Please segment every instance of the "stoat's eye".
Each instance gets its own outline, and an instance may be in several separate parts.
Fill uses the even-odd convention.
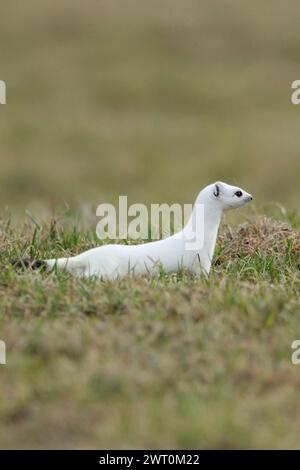
[[[235,195],[239,198],[242,197],[243,194],[242,191],[238,191],[236,193],[235,191]]]

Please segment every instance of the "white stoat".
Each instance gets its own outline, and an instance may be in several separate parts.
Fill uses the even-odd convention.
[[[36,261],[28,265],[35,267],[45,266],[49,270],[54,268],[66,270],[79,277],[87,277],[94,276],[101,279],[112,280],[129,275],[139,275],[144,274],[155,275],[162,270],[166,273],[174,273],[181,269],[186,269],[197,275],[203,274],[208,275],[210,271],[216,243],[221,218],[224,211],[241,207],[252,200],[252,196],[240,188],[232,186],[222,182],[217,182],[206,187],[198,195],[189,221],[182,231],[165,239],[153,242],[136,245],[125,245],[111,244],[91,249],[73,257]],[[196,238],[194,231],[195,227],[199,229],[199,216],[200,212],[202,216],[203,243],[192,250],[190,245]],[[197,205],[202,207],[202,212],[197,210]]]

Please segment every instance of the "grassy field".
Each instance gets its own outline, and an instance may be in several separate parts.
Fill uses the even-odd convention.
[[[2,7],[0,77],[7,84],[7,105],[0,107],[0,338],[7,343],[7,365],[0,365],[0,448],[192,448],[299,448],[300,406],[299,402],[300,368],[291,364],[291,343],[299,338],[300,302],[300,218],[298,213],[300,196],[300,108],[291,104],[291,83],[299,77],[300,9],[297,0],[264,2],[173,0],[78,1],[16,0]],[[157,279],[128,279],[114,283],[77,280],[65,274],[15,273],[8,261],[19,256],[46,257],[77,253],[97,244],[95,208],[102,202],[115,203],[121,194],[129,195],[129,203],[192,203],[202,186],[220,179],[243,187],[255,196],[255,205],[230,216],[222,227],[211,279],[198,281],[185,274]]]
[[[0,275],[1,303],[1,335],[7,343],[8,364],[1,367],[0,437],[1,447],[49,447],[53,448],[132,447],[196,447],[205,448],[298,447],[300,414],[298,395],[300,384],[299,368],[291,363],[291,343],[299,337],[299,297],[300,231],[280,222],[256,217],[235,231],[223,227],[215,261],[214,272],[209,281],[193,279],[184,273],[169,277],[162,275],[159,280],[128,279],[115,283],[76,280],[66,274],[16,274],[11,267],[3,268]],[[3,266],[7,266],[9,259],[24,252],[45,256],[50,253],[77,252],[87,246],[93,246],[93,232],[87,235],[70,230],[56,231],[53,224],[34,231],[26,226],[20,233],[3,226],[1,243]]]

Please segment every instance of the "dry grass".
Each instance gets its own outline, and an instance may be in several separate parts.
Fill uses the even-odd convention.
[[[300,229],[293,229],[291,225],[287,222],[281,222],[265,216],[261,216],[256,218],[255,223],[249,222],[242,224],[237,229],[233,230],[228,226],[221,232],[219,242],[221,246],[221,255],[217,258],[216,263],[223,263],[232,259],[238,256],[244,258],[249,259],[256,253],[261,253],[265,256],[275,256],[284,260],[287,254],[298,261],[300,256]]]

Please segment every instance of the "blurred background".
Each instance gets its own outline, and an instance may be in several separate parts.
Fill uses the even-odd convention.
[[[73,208],[83,202],[95,207],[102,202],[116,202],[120,194],[127,194],[130,202],[192,202],[201,187],[215,180],[223,180],[244,187],[255,195],[257,205],[272,200],[297,208],[300,200],[300,106],[291,105],[291,83],[300,77],[300,6],[297,0],[282,1],[196,0],[105,0],[57,0],[3,2],[1,9],[0,48],[0,78],[7,84],[7,105],[0,106],[0,187],[1,211],[5,208],[21,214],[35,202],[51,208],[67,203]]]

